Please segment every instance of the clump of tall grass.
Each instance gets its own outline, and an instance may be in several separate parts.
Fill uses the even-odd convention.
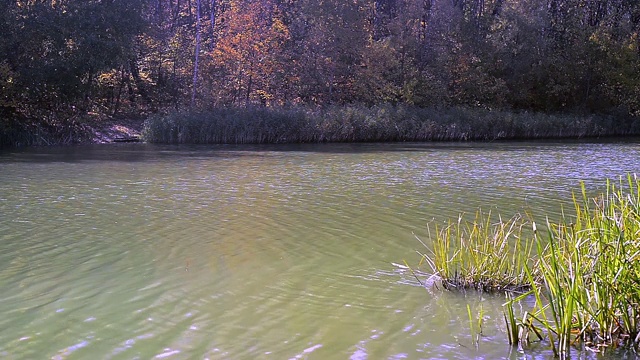
[[[455,107],[438,109],[386,104],[371,106],[352,104],[317,108],[308,106],[278,107],[251,106],[240,108],[217,108],[205,111],[187,111],[151,116],[145,123],[143,134],[145,141],[159,143],[296,143],[319,142],[379,142],[402,141],[448,141],[549,138],[558,137],[587,137],[611,135],[631,135],[620,131],[629,128],[604,116],[581,116],[502,111],[477,108]]]
[[[534,243],[531,239],[524,239],[526,220],[521,214],[506,220],[478,210],[473,220],[466,222],[461,214],[455,222],[449,222],[443,227],[435,226],[434,232],[429,229],[431,247],[428,254],[423,254],[423,258],[440,278],[443,287],[447,289],[472,289],[491,292],[500,291],[528,291],[530,287],[525,270],[526,266],[532,266]]]
[[[637,350],[640,345],[640,180],[634,175],[616,183],[607,180],[604,193],[595,198],[588,197],[583,183],[580,195],[573,195],[573,214],[564,214],[559,222],[547,221],[546,236],[541,235],[532,221],[529,239],[522,237],[525,222],[518,217],[506,221],[490,222],[490,216],[477,215],[474,221],[465,223],[461,220],[435,232],[430,253],[424,256],[447,289],[471,287],[487,291],[520,289],[526,291],[515,298],[510,295],[504,306],[509,343],[521,347],[527,344],[532,333],[539,339],[545,334],[555,354],[566,358],[572,345],[580,345],[596,352],[612,346],[631,345]],[[530,296],[535,300],[532,308],[524,314],[521,320],[515,315],[512,304]]]
[[[536,237],[537,254],[540,261],[537,271],[541,274],[544,281],[539,284],[533,284],[532,292],[535,296],[537,312],[542,316],[545,310],[550,316],[539,317],[539,321],[547,330],[555,353],[563,357],[568,353],[570,345],[578,341],[595,350],[608,346],[630,343],[637,347],[640,343],[640,182],[636,176],[629,176],[625,182],[621,180],[616,184],[608,180],[603,195],[593,199],[587,197],[584,185],[581,196],[573,199],[575,216],[566,216],[556,224],[547,224],[550,230],[546,242]]]

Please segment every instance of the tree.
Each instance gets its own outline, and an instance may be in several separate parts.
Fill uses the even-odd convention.
[[[137,34],[143,31],[145,23],[141,16],[143,2],[137,1],[113,0],[108,2],[87,1],[50,2],[44,1],[3,3],[4,25],[2,29],[2,48],[11,51],[3,51],[6,57],[2,60],[10,73],[14,74],[12,81],[22,104],[22,112],[36,116],[43,113],[70,112],[78,108],[86,109],[91,106],[96,77],[103,71],[107,71],[129,61],[134,48]]]
[[[284,80],[286,61],[283,47],[289,37],[289,31],[282,19],[282,13],[276,2],[269,0],[255,1],[235,0],[228,3],[221,16],[225,18],[224,24],[219,27],[215,48],[209,52],[209,61],[207,73],[208,81],[208,90],[214,102],[239,105],[253,102],[264,103],[275,101]]]

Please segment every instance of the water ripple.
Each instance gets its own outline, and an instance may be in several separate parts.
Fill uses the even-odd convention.
[[[225,147],[142,147],[134,157],[130,148],[99,148],[82,156],[46,149],[0,157],[0,313],[0,358],[207,358],[211,359],[298,358],[347,359],[461,358],[476,357],[468,335],[467,303],[474,309],[484,303],[487,335],[481,345],[483,358],[509,358],[500,312],[501,298],[484,298],[470,293],[459,297],[424,287],[402,263],[417,264],[422,246],[413,235],[427,241],[426,227],[442,224],[462,212],[473,214],[479,208],[509,215],[519,212],[557,216],[560,198],[567,197],[584,179],[589,191],[596,191],[605,177],[615,178],[639,171],[640,148],[634,144],[547,144],[508,143],[461,145],[379,145],[277,148]],[[418,274],[422,282],[429,274]]]

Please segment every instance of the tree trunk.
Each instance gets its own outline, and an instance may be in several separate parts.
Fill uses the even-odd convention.
[[[252,90],[253,80],[253,79],[252,75],[249,75],[249,77],[246,91],[245,98],[245,104],[248,105],[249,105],[250,101],[250,95]]]
[[[136,59],[130,59],[129,63],[131,76],[132,76],[135,82],[138,92],[144,101],[144,102],[149,103],[149,99],[148,99],[144,84],[141,78],[140,73]]]
[[[212,49],[213,51],[216,47],[216,36],[215,27],[216,19],[217,1],[215,0],[211,0],[211,6],[210,19],[212,35]]]
[[[121,66],[120,71],[120,77],[121,77],[118,88],[115,100],[115,102],[112,115],[116,115],[118,113],[120,105],[122,92],[124,86],[126,82],[124,66]]]
[[[156,15],[158,24],[161,25],[163,21],[163,13],[162,0],[157,0],[156,7]]]
[[[175,5],[171,4],[172,8],[172,12],[171,26],[171,30],[173,31],[177,25],[178,18],[180,11],[181,4],[181,0],[176,0],[176,1]]]
[[[201,1],[197,0],[196,3],[196,24],[195,47],[194,64],[193,85],[191,103],[191,107],[195,107],[196,96],[197,90],[198,68],[199,61],[200,43],[200,31]]]

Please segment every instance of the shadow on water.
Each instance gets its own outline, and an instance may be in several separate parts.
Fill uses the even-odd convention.
[[[229,144],[213,145],[176,145],[125,143],[65,146],[0,149],[0,163],[23,162],[66,162],[70,163],[88,161],[112,161],[133,162],[160,161],[173,158],[200,158],[262,156],[266,153],[314,153],[357,154],[393,152],[482,151],[529,151],[536,150],[543,151],[559,147],[580,145],[593,146],[618,144],[623,145],[640,143],[640,138],[630,137],[621,138],[613,137],[601,139],[581,139],[518,141],[470,142],[391,143],[343,143],[236,145]]]

